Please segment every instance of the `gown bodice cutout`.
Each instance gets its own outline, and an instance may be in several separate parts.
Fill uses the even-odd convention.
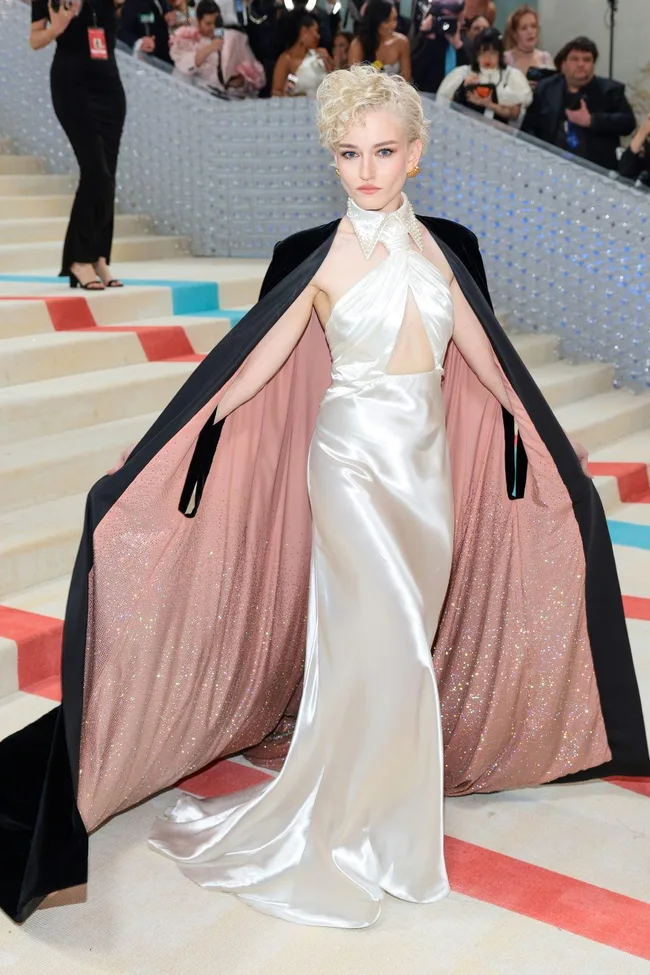
[[[391,373],[391,360],[402,327],[406,327],[407,304],[411,295],[421,322],[413,322],[413,310],[411,306],[408,327],[423,327],[431,347],[436,372],[442,375],[444,357],[453,329],[453,305],[449,286],[441,271],[424,258],[421,229],[408,200],[404,194],[400,209],[390,213],[364,210],[349,199],[347,213],[366,258],[370,258],[379,242],[387,248],[388,256],[360,279],[335,303],[324,328],[332,359],[332,384],[330,394],[356,390]],[[412,248],[412,240],[419,249]]]

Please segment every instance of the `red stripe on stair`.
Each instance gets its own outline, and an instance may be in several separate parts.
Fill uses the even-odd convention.
[[[14,641],[17,645],[18,667],[18,683],[20,690],[59,674],[63,625],[62,620],[0,605],[0,635]]]
[[[645,620],[650,621],[650,598],[630,596],[623,595],[623,601],[625,617],[629,619]]]
[[[236,762],[225,759],[216,762],[197,773],[179,782],[177,787],[202,798],[211,798],[232,793],[268,780],[270,776],[262,770],[246,766]]]
[[[622,776],[620,777],[614,777],[606,778],[605,781],[627,790],[650,798],[650,778],[640,778],[634,777]]]
[[[647,465],[642,463],[625,463],[589,462],[589,470],[592,475],[611,476],[617,478],[620,498],[623,503],[650,503],[650,484]]]
[[[92,328],[96,327],[96,322],[86,299],[82,297],[46,297],[41,300],[45,302],[54,330],[72,330]]]
[[[167,361],[171,359],[184,360],[195,356],[194,350],[182,326],[140,326],[135,325],[131,326],[100,326],[92,330],[106,334],[121,332],[135,333],[139,339],[146,357],[150,361]]]
[[[572,878],[455,838],[446,837],[445,852],[452,890],[642,958],[650,960],[650,904]]]

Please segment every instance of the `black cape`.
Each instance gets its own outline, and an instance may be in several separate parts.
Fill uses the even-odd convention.
[[[99,479],[88,495],[83,534],[73,573],[64,624],[62,667],[63,705],[0,743],[0,906],[14,921],[24,921],[48,893],[87,882],[88,837],[76,804],[83,705],[84,664],[88,615],[88,579],[93,563],[93,533],[104,516],[148,463],[221,388],[271,327],[302,292],[326,256],[338,225],[338,221],[293,235],[277,245],[261,290],[260,301],[199,365],[132,452],[127,463],[113,475]],[[477,239],[469,230],[446,220],[418,217],[441,247],[462,290],[481,323],[504,372],[544,442],[571,497],[585,555],[587,621],[594,667],[612,761],[567,778],[650,774],[650,759],[610,538],[600,498],[591,481],[583,473],[571,444],[493,313]],[[178,509],[189,517],[198,505],[223,426],[209,420],[198,438]],[[526,481],[526,456],[522,450],[515,465],[507,451],[504,460],[508,494],[514,499],[524,496]],[[511,442],[513,417],[503,410],[506,442]]]

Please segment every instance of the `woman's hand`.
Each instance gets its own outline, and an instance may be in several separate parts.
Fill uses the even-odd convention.
[[[464,80],[462,84],[466,87],[480,83],[479,82],[479,75],[471,71]]]
[[[641,124],[638,129],[631,142],[629,147],[632,153],[636,155],[641,153],[648,138],[650,138],[650,113]]]
[[[591,477],[588,467],[588,453],[585,447],[578,442],[570,441],[571,444],[580,462],[582,470],[587,476]]]
[[[321,60],[325,69],[329,74],[334,68],[334,64],[332,58],[326,48],[318,48],[317,53]]]
[[[48,4],[49,18],[51,27],[55,37],[61,36],[67,28],[69,24],[78,11],[78,5],[69,3],[61,3],[58,10],[54,10],[50,2]]]

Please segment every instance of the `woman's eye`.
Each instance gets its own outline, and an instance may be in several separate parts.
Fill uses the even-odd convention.
[[[379,154],[385,156],[389,156],[393,154],[393,150],[388,148],[384,148],[380,150],[379,149]]]
[[[350,150],[351,151],[346,151],[342,153],[342,158],[347,159],[353,158],[356,154],[355,152]]]

